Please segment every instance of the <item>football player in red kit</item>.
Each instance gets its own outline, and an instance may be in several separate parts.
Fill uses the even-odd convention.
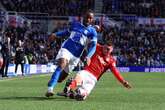
[[[109,40],[103,45],[97,44],[97,46],[95,54],[93,55],[91,59],[91,63],[88,65],[84,67],[84,69],[78,72],[75,77],[69,85],[68,84],[67,91],[68,89],[67,94],[68,92],[67,96],[71,97],[69,98],[74,98],[77,100],[85,100],[86,98],[90,93],[94,87],[96,83],[107,70],[110,69],[113,74],[122,85],[127,88],[131,88],[131,85],[122,77],[120,73],[116,67],[116,62],[112,55],[111,54],[113,50],[113,48],[111,40]]]

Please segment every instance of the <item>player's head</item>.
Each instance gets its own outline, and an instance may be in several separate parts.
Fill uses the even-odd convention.
[[[103,50],[103,54],[106,55],[111,54],[113,50],[113,45],[112,40],[108,39],[110,40],[108,40],[104,43]]]
[[[83,23],[86,27],[87,26],[91,24],[93,24],[94,20],[94,12],[91,10],[89,10],[84,14],[83,19]]]

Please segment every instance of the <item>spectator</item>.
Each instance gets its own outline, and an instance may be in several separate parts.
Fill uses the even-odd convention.
[[[22,44],[22,42],[23,41],[19,40],[16,48],[15,62],[16,65],[15,69],[15,73],[17,73],[17,69],[19,64],[21,64],[21,68],[22,76],[24,76],[24,70],[25,58],[24,60],[25,55],[24,48]]]
[[[4,63],[1,70],[2,77],[9,77],[7,75],[9,64],[11,60],[11,55],[12,57],[11,52],[11,47],[12,47],[10,43],[10,38],[9,37],[5,40],[7,41],[3,44],[2,45],[2,51],[1,49],[4,61]]]

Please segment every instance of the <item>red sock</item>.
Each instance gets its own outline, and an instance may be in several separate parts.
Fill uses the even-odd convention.
[[[75,90],[77,86],[77,84],[76,80],[73,80],[70,85],[69,84],[70,89]]]

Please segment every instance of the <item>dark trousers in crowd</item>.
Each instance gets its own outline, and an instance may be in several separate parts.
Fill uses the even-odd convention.
[[[21,67],[22,76],[24,76],[24,63],[20,62],[16,62],[15,73],[17,72],[18,66],[20,63]]]

